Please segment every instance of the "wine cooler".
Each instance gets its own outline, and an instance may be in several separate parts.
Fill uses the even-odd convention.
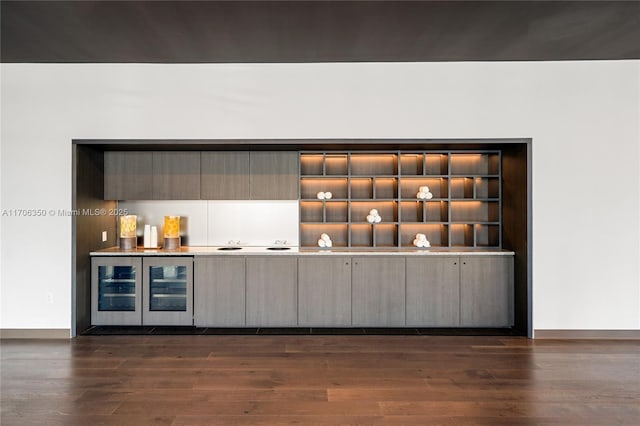
[[[144,258],[143,291],[143,325],[193,325],[193,258],[188,258],[166,257],[167,258]]]
[[[114,257],[112,258],[92,258],[92,325],[101,325],[115,324],[124,325],[138,325],[142,324],[141,312],[142,304],[141,292],[142,288],[142,263],[141,258],[129,257]]]
[[[118,257],[92,257],[92,325],[193,325],[193,258],[189,257]]]

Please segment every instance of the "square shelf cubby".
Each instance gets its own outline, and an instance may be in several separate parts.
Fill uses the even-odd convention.
[[[349,244],[349,235],[348,224],[332,224],[325,223],[321,224],[301,224],[300,243],[302,247],[318,247],[318,241],[323,233],[326,233],[330,237],[333,247],[347,247]]]
[[[400,218],[401,222],[424,222],[424,203],[421,201],[415,200],[417,201],[404,201],[400,202]]]
[[[311,153],[305,153],[300,156],[300,174],[303,176],[319,176],[323,175],[323,163],[324,155],[320,153],[319,154]]]
[[[373,225],[374,245],[376,247],[387,247],[392,248],[398,247],[398,225],[394,224],[384,224],[382,223]]]
[[[305,222],[324,222],[323,207],[323,201],[300,201],[300,221],[304,223]]]
[[[475,247],[500,247],[500,229],[498,225],[474,224],[475,232]]]
[[[329,176],[334,175],[348,175],[348,155],[340,153],[338,154],[325,154],[325,175]]]
[[[439,201],[402,201],[400,204],[400,221],[403,222],[448,222],[448,202],[443,200]]]
[[[373,225],[369,224],[354,224],[353,222],[350,226],[350,241],[352,247],[373,247]]]
[[[400,195],[402,199],[418,199],[418,194],[420,187],[427,186],[434,199],[447,198],[448,194],[448,178],[408,177],[402,177],[400,185]]]
[[[352,178],[350,181],[350,198],[356,200],[358,199],[363,200],[368,200],[373,199],[374,188],[373,185],[373,178]]]
[[[451,178],[450,195],[452,199],[474,199],[474,179],[471,177],[458,177],[456,178]]]
[[[449,236],[447,224],[436,224],[402,223],[400,226],[400,238],[401,246],[406,248],[409,247],[414,247],[413,242],[416,237],[416,234],[420,233],[425,234],[432,247],[446,247],[450,244],[448,242]]]
[[[450,157],[451,165],[451,175],[495,175],[499,174],[500,157],[499,153],[452,153]]]
[[[393,199],[397,198],[398,194],[398,180],[395,178],[374,178],[374,199]]]
[[[425,154],[425,175],[448,175],[448,164],[449,156],[446,154],[433,153],[435,154]]]
[[[324,201],[325,215],[325,222],[348,222],[348,203],[345,201]]]
[[[386,153],[359,153],[357,154],[351,154],[350,160],[351,166],[351,176],[392,176],[398,174],[398,157],[396,154]]]
[[[400,176],[420,176],[424,174],[424,155],[416,153],[405,153],[400,155]]]
[[[474,226],[470,224],[451,224],[450,227],[450,247],[474,247]]]
[[[475,199],[496,199],[500,197],[500,182],[499,178],[495,177],[475,177]]]
[[[448,154],[444,153],[415,153],[409,152],[400,154],[400,176],[446,176],[448,173]]]
[[[499,222],[499,203],[495,201],[465,200],[463,201],[451,201],[451,216],[450,220],[453,222]]]
[[[346,199],[348,195],[348,178],[302,178],[300,184],[301,199],[305,200],[314,199],[318,199],[318,193],[332,192],[332,199]]]
[[[393,201],[351,201],[350,205],[351,215],[350,219],[352,223],[367,222],[367,217],[372,209],[378,210],[378,214],[382,219],[381,223],[395,223],[398,219],[398,209],[397,202]]]

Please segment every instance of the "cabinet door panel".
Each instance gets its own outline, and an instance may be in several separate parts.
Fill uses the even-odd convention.
[[[201,152],[201,198],[209,200],[249,200],[249,152]]]
[[[353,325],[362,326],[405,326],[405,259],[401,257],[375,257],[359,257],[353,258],[352,277],[352,313]]]
[[[280,151],[276,152],[250,152],[250,198],[254,200],[297,200],[299,195],[298,186],[299,177],[298,179],[299,166],[298,153],[291,151]]]
[[[92,325],[142,325],[142,262],[140,257],[92,257],[91,262],[91,291]]]
[[[349,257],[339,257],[305,256],[298,259],[298,326],[351,326],[351,269]]]
[[[469,327],[509,327],[513,325],[514,316],[513,293],[513,256],[508,256],[460,256],[461,268],[460,292],[461,302],[461,325]]]
[[[154,257],[145,257],[142,262],[144,270],[143,275],[143,306],[142,321],[143,325],[193,325],[193,258],[167,257],[162,258]]]
[[[165,152],[153,152],[153,199],[164,199],[177,200],[186,199],[193,200],[200,199],[200,152],[190,152],[169,151]]]
[[[108,151],[104,153],[104,200],[148,200],[153,198],[152,190],[153,182],[152,152],[142,152],[128,151],[124,152],[116,151]]]
[[[227,327],[235,326],[239,327],[245,325],[245,256],[228,256],[196,257],[194,269],[194,322],[196,326]]]
[[[297,258],[290,256],[278,256],[274,255],[262,257],[248,257],[246,261],[246,322],[248,326],[297,326]]]
[[[459,327],[459,309],[460,273],[458,257],[430,256],[432,257],[408,257],[406,261],[406,291],[407,303],[406,307],[407,325],[425,327]]]

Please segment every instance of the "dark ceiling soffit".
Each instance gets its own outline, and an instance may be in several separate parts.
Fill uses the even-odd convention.
[[[447,149],[487,149],[518,144],[527,144],[532,142],[531,138],[501,138],[496,139],[213,139],[191,140],[108,140],[100,139],[94,140],[78,139],[71,142],[76,145],[89,146],[104,150],[170,150],[174,151],[197,150],[298,150],[313,151],[336,150],[368,150],[379,149],[394,150]]]
[[[13,1],[1,1],[1,61],[8,63],[252,63],[471,61],[635,59],[640,59],[640,2],[613,1],[358,1]]]

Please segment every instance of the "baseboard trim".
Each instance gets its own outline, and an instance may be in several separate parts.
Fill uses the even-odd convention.
[[[534,339],[590,339],[613,340],[640,340],[640,330],[593,330],[579,329],[574,330],[570,329],[565,330],[561,329],[549,329],[537,330],[534,330]]]
[[[0,329],[0,338],[3,339],[71,339],[71,329]]]

